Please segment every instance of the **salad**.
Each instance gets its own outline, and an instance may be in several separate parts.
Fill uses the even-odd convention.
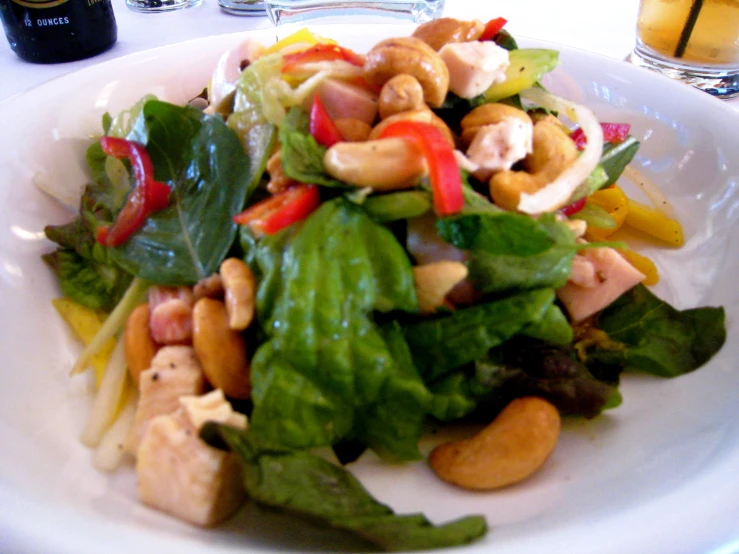
[[[111,471],[130,458],[136,466],[138,496],[147,504],[196,525],[213,526],[231,515],[247,500],[352,533],[385,550],[425,549],[469,543],[488,532],[484,518],[473,514],[436,526],[420,514],[397,514],[369,494],[351,474],[351,464],[370,450],[392,466],[422,459],[418,440],[431,429],[476,421],[481,429],[476,435],[436,447],[427,460],[436,475],[455,487],[489,491],[513,485],[538,471],[556,447],[562,417],[593,418],[620,405],[619,378],[627,370],[674,378],[703,366],[725,343],[724,309],[710,306],[678,311],[648,289],[660,278],[653,263],[619,239],[619,228],[634,228],[671,248],[683,244],[681,226],[658,201],[651,207],[628,197],[617,182],[640,146],[625,122],[599,122],[588,108],[551,94],[539,81],[558,64],[557,51],[519,48],[500,17],[489,22],[440,19],[417,27],[412,36],[389,38],[360,54],[305,29],[269,47],[249,40],[222,56],[202,96],[181,107],[147,96],[123,113],[104,117],[101,136],[88,148],[89,179],[73,222],[45,229],[55,248],[44,257],[58,277],[62,296],[54,304],[86,345],[72,372],[94,371],[98,385],[94,405],[81,440],[95,451],[95,465]]]

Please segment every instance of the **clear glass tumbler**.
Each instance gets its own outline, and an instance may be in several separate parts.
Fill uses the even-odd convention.
[[[224,12],[235,15],[248,16],[266,16],[266,8],[263,0],[217,0],[220,7]]]
[[[126,6],[131,10],[142,13],[156,13],[188,8],[199,6],[203,0],[126,0]]]
[[[636,45],[629,59],[632,63],[655,70],[668,76],[690,84],[720,98],[729,98],[739,95],[739,0],[641,0],[638,15]]]
[[[334,0],[264,0],[268,16],[275,25],[299,22],[317,18],[376,17],[387,17],[421,23],[440,17],[444,7],[444,0],[370,0],[356,1]]]

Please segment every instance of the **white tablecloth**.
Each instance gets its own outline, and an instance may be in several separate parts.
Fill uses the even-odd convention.
[[[588,50],[621,60],[629,53],[634,43],[636,15],[639,0],[621,0],[606,3],[589,0],[494,0],[446,0],[444,15],[464,19],[486,19],[501,16],[508,20],[507,29],[516,36],[536,38]],[[269,27],[271,23],[267,17],[246,17],[229,15],[219,9],[216,0],[206,0],[198,7],[166,13],[140,14],[127,8],[124,0],[112,0],[120,33],[118,41],[111,50],[93,58],[76,62],[51,65],[37,65],[22,61],[13,53],[6,40],[0,39],[0,101],[6,98],[66,73],[121,56],[195,38]],[[731,103],[739,108],[739,100]]]

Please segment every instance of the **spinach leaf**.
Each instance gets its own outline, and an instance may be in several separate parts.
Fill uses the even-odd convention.
[[[316,524],[352,532],[383,550],[390,551],[422,550],[467,544],[483,536],[488,529],[483,516],[470,516],[436,527],[421,514],[397,515],[387,506],[376,501],[350,472],[323,459],[304,451],[272,450],[259,449],[250,439],[251,431],[245,432],[223,425],[208,422],[201,431],[201,436],[214,447],[226,446],[238,455],[242,463],[244,484],[249,498],[262,505],[291,512]]]
[[[164,285],[187,285],[213,273],[233,243],[238,228],[231,218],[242,209],[246,199],[254,189],[261,175],[255,167],[261,160],[250,162],[235,134],[217,117],[209,116],[194,108],[177,106],[157,101],[149,101],[144,105],[143,116],[146,125],[147,147],[155,168],[155,177],[173,186],[169,206],[149,217],[144,226],[124,244],[111,250],[111,258],[125,270],[145,280]],[[263,137],[267,143],[271,137]]]
[[[497,300],[454,311],[448,315],[403,325],[403,332],[410,348],[414,363],[425,382],[432,382],[452,371],[485,355],[489,349],[500,345],[515,335],[523,328],[542,319],[554,301],[555,295],[552,289],[541,289],[516,294]]]
[[[641,371],[664,377],[674,377],[693,371],[708,362],[720,350],[726,339],[724,308],[706,307],[679,311],[657,297],[642,285],[637,285],[596,316],[594,325],[606,333],[611,341],[619,343],[614,347],[596,344],[586,351],[588,364],[614,366]]]
[[[251,368],[254,407],[250,429],[266,443],[301,448],[332,444],[344,438],[358,438],[384,456],[405,459],[418,459],[417,442],[428,401],[428,392],[418,376],[402,358],[402,347],[394,336],[383,335],[370,317],[373,311],[388,312],[395,310],[418,311],[411,268],[407,255],[390,231],[374,222],[362,209],[340,197],[325,203],[302,224],[261,240],[255,257],[261,275],[257,303],[260,324],[268,339],[256,351]]]
[[[640,144],[633,136],[629,136],[623,141],[619,143],[610,143],[605,145],[603,151],[600,161],[608,176],[607,181],[599,188],[603,188],[614,184],[634,157],[639,149]]]
[[[499,212],[467,213],[457,216],[442,218],[437,221],[437,229],[440,236],[446,241],[463,250],[480,250],[496,255],[531,256],[548,250],[555,242],[548,229],[532,218],[506,211]]]
[[[328,187],[346,187],[347,185],[331,177],[324,169],[323,158],[326,148],[318,144],[308,131],[309,117],[305,111],[298,107],[293,107],[287,114],[283,123],[280,127],[278,137],[281,147],[281,155],[283,170],[286,176],[303,183],[320,185]]]
[[[572,260],[577,250],[574,236],[565,225],[555,220],[553,216],[546,214],[536,221],[549,235],[552,241],[550,247],[537,253],[525,255],[512,253],[502,254],[492,253],[490,248],[479,248],[471,249],[468,264],[471,279],[478,290],[484,294],[505,292],[549,287],[558,288],[564,285],[570,275]]]

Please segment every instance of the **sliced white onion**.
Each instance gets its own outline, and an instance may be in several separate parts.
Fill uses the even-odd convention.
[[[518,205],[518,211],[533,215],[554,211],[564,206],[576,190],[596,167],[602,154],[603,144],[603,136],[600,123],[592,111],[586,107],[554,95],[538,88],[531,88],[521,92],[521,97],[550,110],[566,113],[571,119],[579,124],[587,139],[587,143],[583,151],[574,163],[564,171],[554,180],[532,194],[522,193]]]
[[[654,182],[647,178],[637,170],[628,165],[624,170],[622,176],[631,181],[640,188],[651,202],[655,210],[672,219],[676,218],[674,209],[667,197],[658,187]]]
[[[98,446],[104,434],[115,420],[125,388],[127,373],[127,367],[124,344],[124,340],[119,340],[112,354],[104,374],[80,441],[87,446],[93,448]]]
[[[113,471],[119,466],[127,451],[126,444],[130,431],[134,424],[138,398],[135,386],[130,384],[126,393],[126,401],[117,418],[105,433],[93,454],[93,463],[96,468],[105,471]]]

